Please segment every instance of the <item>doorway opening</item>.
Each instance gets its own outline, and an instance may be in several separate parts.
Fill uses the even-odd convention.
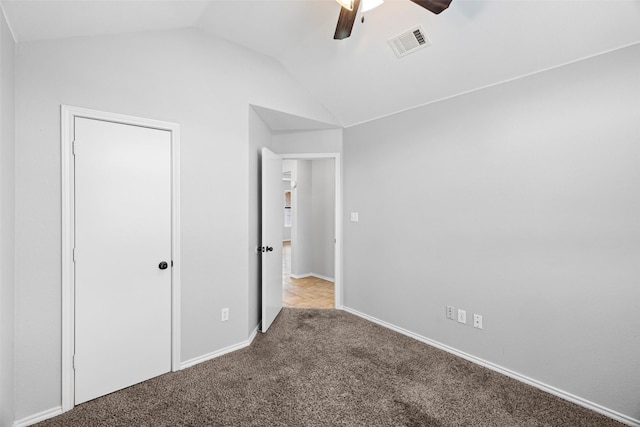
[[[336,187],[338,157],[323,155],[289,156],[283,155],[283,233],[282,252],[283,306],[302,308],[333,308],[338,306],[336,289],[337,267],[337,212],[338,192]]]

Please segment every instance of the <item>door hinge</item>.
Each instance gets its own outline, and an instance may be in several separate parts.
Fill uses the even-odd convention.
[[[76,151],[76,142],[77,141],[73,140],[72,145],[72,155],[74,155],[75,157]]]
[[[74,371],[76,368],[76,355],[74,354],[72,358],[72,363]]]
[[[73,262],[75,263],[76,261],[76,248],[73,248],[72,253]]]

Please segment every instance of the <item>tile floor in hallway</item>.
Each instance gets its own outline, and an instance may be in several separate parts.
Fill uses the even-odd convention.
[[[290,277],[291,265],[291,247],[290,242],[283,242],[283,306],[288,307],[311,308],[334,308],[334,284],[329,281],[314,277],[309,277],[298,279]]]

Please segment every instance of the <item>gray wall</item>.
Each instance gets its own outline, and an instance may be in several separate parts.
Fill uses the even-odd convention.
[[[15,221],[14,162],[15,158],[14,111],[14,60],[15,44],[3,14],[0,8],[0,426],[11,425],[14,413],[14,331],[15,255],[14,251],[15,235]]]
[[[333,117],[290,77],[277,62],[196,30],[186,30],[103,37],[74,38],[55,41],[20,43],[16,64],[16,419],[60,406],[61,307],[60,302],[60,103],[174,122],[181,124],[182,271],[182,361],[200,357],[245,340],[256,323],[256,311],[250,307],[257,300],[254,263],[255,223],[249,216],[250,195],[257,187],[249,168],[255,165],[255,150],[262,142],[254,142],[251,155],[249,148],[249,104],[260,105],[325,122],[334,122]],[[220,322],[221,307],[230,307],[230,321]]]
[[[291,274],[295,276],[307,276],[312,272],[313,250],[313,225],[311,213],[312,209],[312,186],[311,161],[305,160],[296,160],[292,170],[292,179],[296,181],[297,185],[292,194],[292,212],[291,247]]]
[[[352,308],[640,420],[640,368],[640,283],[640,46],[635,46],[346,129],[344,138],[345,178],[345,303]],[[484,316],[484,331],[445,318],[446,304]],[[349,212],[359,212],[359,222],[348,222]]]
[[[311,161],[312,169],[311,173],[312,179],[312,196],[311,209],[313,250],[311,272],[328,279],[334,279],[335,275],[334,269],[335,241],[335,171],[333,159],[315,159]]]

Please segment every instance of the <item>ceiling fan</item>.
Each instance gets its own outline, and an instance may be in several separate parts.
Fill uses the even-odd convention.
[[[334,36],[334,39],[341,40],[349,37],[351,33],[358,11],[360,7],[361,0],[335,0],[342,6]],[[448,7],[452,0],[409,0],[435,14],[439,14]],[[378,0],[375,5],[378,5],[383,2]]]

